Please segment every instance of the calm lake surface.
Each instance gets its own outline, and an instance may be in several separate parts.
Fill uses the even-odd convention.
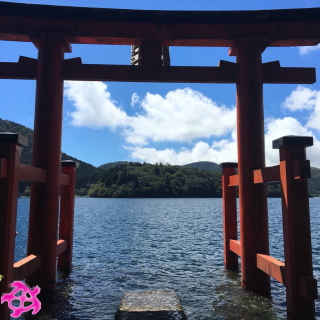
[[[272,279],[272,296],[270,300],[242,290],[240,284],[240,273],[226,271],[223,264],[222,221],[222,199],[108,199],[76,198],[74,237],[73,269],[69,275],[58,273],[58,284],[52,299],[51,307],[43,310],[41,316],[31,316],[30,319],[82,320],[97,319],[113,319],[124,291],[149,290],[174,290],[179,296],[186,314],[189,320],[222,319],[286,319],[285,287]],[[270,255],[283,260],[283,243],[281,219],[281,199],[268,199],[269,215]],[[26,254],[29,202],[28,198],[18,199],[18,216],[15,261],[22,259]],[[310,203],[312,230],[314,277],[320,280],[320,198],[311,198]],[[317,319],[320,319],[320,304],[318,299],[316,305]]]

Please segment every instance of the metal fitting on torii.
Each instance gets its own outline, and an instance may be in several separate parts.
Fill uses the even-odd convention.
[[[138,66],[170,66],[170,61],[169,46],[161,46],[161,42],[152,40],[143,40],[140,45],[135,45],[131,46],[131,64]]]

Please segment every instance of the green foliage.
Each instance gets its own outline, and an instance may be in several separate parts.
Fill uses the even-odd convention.
[[[108,163],[97,168],[89,164],[63,153],[61,154],[62,160],[71,160],[79,162],[79,167],[76,172],[76,196],[103,197],[221,197],[221,168],[217,163],[202,161],[182,166],[175,166],[159,164],[153,165],[145,163],[122,161]],[[33,130],[11,121],[0,119],[0,132],[13,132],[18,133],[28,138],[28,146],[22,146],[21,163],[30,165],[32,160]],[[311,167],[311,179],[308,180],[309,192],[310,196],[320,196],[320,169]],[[281,187],[279,182],[267,183],[267,191],[268,197],[281,197]],[[29,181],[20,181],[19,186],[19,192],[27,196],[30,195]]]
[[[309,195],[311,197],[319,197],[320,195],[320,169],[313,167],[311,167],[311,177],[308,181]],[[268,197],[281,197],[281,186],[280,182],[273,182],[267,184],[267,193]]]
[[[192,163],[181,166],[184,167],[189,167],[196,168],[200,170],[205,170],[212,171],[221,172],[221,167],[217,163],[206,161],[200,161],[198,162]]]
[[[24,126],[11,121],[5,120],[0,119],[0,132],[12,132],[21,134],[23,136],[28,138],[28,146],[22,146],[21,158],[20,162],[31,166],[32,158],[33,134],[33,130]],[[95,167],[87,163],[70,156],[62,152],[61,157],[62,160],[71,160],[76,161],[80,164],[76,171],[76,188],[79,189],[83,188],[87,188],[87,184],[89,184],[97,180],[98,175],[104,170]],[[26,181],[20,181],[19,186],[19,192],[23,194],[26,189],[26,187],[30,186],[30,183]]]
[[[3,278],[2,274],[1,276],[0,274],[0,283]]]
[[[81,189],[76,189],[75,191],[75,195],[81,197],[87,196],[88,192],[88,189],[84,188],[79,188]]]
[[[64,153],[62,153],[61,158],[63,160],[71,160],[75,161],[79,163],[79,167],[76,170],[76,189],[87,188],[89,183],[90,184],[96,181],[98,176],[103,172],[103,169],[101,169],[97,168],[92,165],[77,159],[68,155]]]
[[[91,185],[88,194],[91,197],[107,197],[111,198],[126,197],[221,197],[222,192],[221,187],[221,172],[212,172],[205,170],[201,170],[191,167],[186,167],[158,164],[154,165],[145,163],[132,163],[123,164],[113,167],[99,175],[97,181]],[[312,168],[312,177],[309,181],[309,190],[310,196],[320,196],[320,169]],[[267,184],[267,193],[268,197],[281,197],[281,186],[280,182],[272,182]]]
[[[281,197],[281,186],[280,182],[270,182],[272,183],[267,183],[267,196],[271,198]]]
[[[128,161],[117,161],[115,162],[110,162],[99,166],[98,168],[105,169],[103,170],[107,170],[114,167],[119,166],[123,164],[130,164],[130,162]]]
[[[308,179],[308,183],[309,191],[310,195],[314,197],[319,197],[320,195],[320,169],[313,167],[311,167],[311,179]]]
[[[24,191],[24,196],[30,197],[30,191],[31,193],[30,186],[27,186],[25,190]]]
[[[131,163],[127,164],[121,164],[120,166],[112,167],[100,175],[95,183],[91,185],[88,194],[91,197],[108,197],[112,198],[125,197],[216,197],[221,197],[221,173],[217,172],[212,172],[201,170],[194,168],[158,164],[154,165],[145,163]]]

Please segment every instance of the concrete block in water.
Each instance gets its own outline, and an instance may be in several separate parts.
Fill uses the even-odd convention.
[[[180,320],[185,320],[187,319],[184,313],[179,299],[174,291],[140,291],[138,292],[125,292],[115,317],[116,320],[145,320],[149,319],[162,320],[167,320],[171,319]]]

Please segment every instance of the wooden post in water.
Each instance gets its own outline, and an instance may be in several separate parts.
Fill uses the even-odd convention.
[[[59,234],[59,239],[67,240],[67,250],[58,256],[58,267],[63,269],[66,271],[70,271],[72,259],[73,238],[74,216],[74,207],[75,187],[76,167],[77,163],[74,161],[61,161],[62,170],[62,174],[68,175],[70,179],[69,185],[62,185],[60,192],[61,196],[60,201],[60,211]]]
[[[230,49],[230,54],[235,55],[237,59],[238,71],[236,104],[237,114],[237,135],[238,157],[239,192],[240,214],[241,263],[242,286],[256,293],[268,294],[270,291],[270,277],[257,268],[256,263],[256,253],[269,254],[268,222],[266,188],[264,184],[258,185],[254,185],[253,178],[253,170],[265,168],[264,131],[263,92],[263,76],[261,54],[266,45],[261,43],[261,39],[257,39],[255,44],[254,39],[250,39],[246,42],[242,43],[236,43],[234,47]]]
[[[0,274],[4,277],[0,283],[0,296],[5,293],[9,292],[9,284],[13,282],[13,275],[14,253],[16,230],[17,205],[19,178],[21,144],[27,145],[27,139],[18,134],[10,133],[0,133]],[[10,310],[6,302],[2,304],[0,304],[0,319],[5,320],[9,320],[10,316]]]
[[[222,182],[223,204],[223,219],[224,241],[224,262],[225,266],[229,269],[238,269],[238,255],[230,250],[230,240],[237,240],[238,237],[237,232],[237,217],[236,194],[236,187],[229,187],[229,177],[235,174],[236,169],[239,165],[236,163],[222,163]]]
[[[312,261],[311,233],[310,226],[309,200],[307,179],[311,177],[310,167],[310,163],[306,158],[306,147],[313,145],[313,137],[285,136],[273,141],[273,149],[279,149],[280,155],[280,176],[282,188],[282,207],[284,242],[285,268],[285,277],[287,308],[288,319],[293,320],[303,319],[308,320],[315,319],[315,306],[314,299],[318,298],[317,291],[317,281],[313,278]]]
[[[32,39],[35,44],[38,48],[38,60],[35,115],[34,133],[33,154],[32,165],[47,170],[47,179],[45,184],[31,182],[30,212],[28,246],[27,254],[42,254],[42,267],[26,279],[27,283],[31,286],[39,285],[41,289],[52,289],[55,287],[56,271],[56,257],[59,203],[60,187],[61,159],[62,115],[63,97],[63,70],[64,52],[69,50],[65,38],[60,35],[51,34],[47,35],[40,35]]]

